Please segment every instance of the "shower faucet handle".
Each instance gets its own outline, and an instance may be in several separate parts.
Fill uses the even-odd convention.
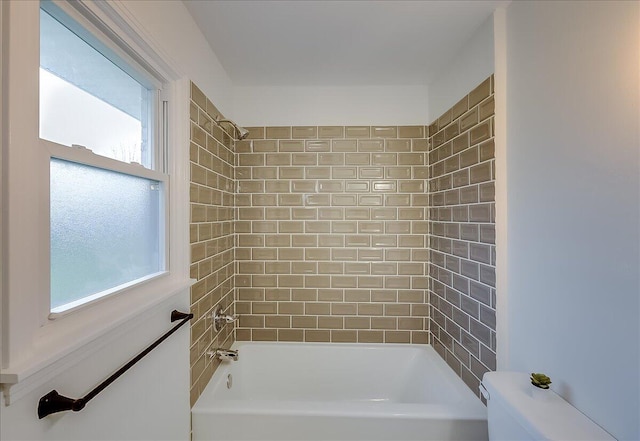
[[[222,307],[218,306],[211,315],[213,326],[214,332],[220,331],[225,324],[229,324],[234,322],[238,320],[239,316],[237,315],[231,315],[222,313]]]

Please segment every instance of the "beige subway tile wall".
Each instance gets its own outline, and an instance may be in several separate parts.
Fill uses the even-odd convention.
[[[233,307],[235,283],[234,252],[234,201],[235,185],[234,180],[235,150],[234,139],[224,130],[233,130],[224,123],[218,125],[215,121],[220,115],[217,109],[195,84],[191,83],[190,118],[191,139],[190,148],[190,208],[191,212],[190,231],[191,257],[190,275],[197,281],[191,289],[191,311],[194,315],[191,324],[190,366],[191,370],[191,405],[193,405],[210,379],[219,361],[210,359],[205,352],[217,347],[230,347],[234,340],[233,325],[226,326],[218,333],[213,332],[211,315],[215,307],[220,306],[228,313],[233,314]]]
[[[249,139],[235,143],[238,160],[235,172],[237,219],[235,223],[237,237],[236,312],[241,315],[236,331],[236,340],[271,341],[429,343],[427,294],[428,282],[428,140],[425,126],[299,126],[295,127],[251,127]]]
[[[493,77],[492,75],[430,125],[429,174],[430,282],[430,329],[433,347],[477,395],[480,380],[486,371],[496,369],[495,295],[495,209],[494,112]]]

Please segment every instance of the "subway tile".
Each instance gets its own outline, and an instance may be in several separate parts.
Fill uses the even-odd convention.
[[[344,317],[344,325],[345,329],[370,329],[370,317]]]
[[[357,330],[331,330],[331,342],[342,343],[357,343]]]
[[[397,138],[397,127],[393,126],[371,126],[371,138]]]
[[[451,146],[452,146],[452,154],[458,153],[466,149],[470,146],[470,136],[469,132],[466,132],[453,139]]]
[[[472,184],[489,181],[492,179],[492,172],[491,163],[492,162],[488,161],[475,166],[471,167],[470,172],[470,181]]]
[[[319,329],[344,329],[344,317],[324,316],[319,316],[317,319]]]
[[[393,153],[373,153],[371,156],[373,165],[386,165],[384,166],[393,165],[397,165],[397,155]]]
[[[412,146],[411,140],[399,139],[387,139],[385,142],[385,152],[393,152],[395,153],[400,152],[411,152],[411,144]]]
[[[345,217],[344,215],[345,220],[366,220],[370,219],[370,212],[368,208],[359,208],[351,207],[345,209]]]
[[[303,140],[279,140],[279,152],[303,152],[305,144]]]
[[[469,220],[472,222],[491,222],[491,204],[474,204],[469,206]]]
[[[363,206],[379,206],[383,205],[383,202],[382,195],[359,195],[358,198],[358,205]]]
[[[329,179],[331,176],[331,167],[305,167],[305,179]]]
[[[358,330],[358,343],[384,343],[384,335],[383,331],[369,330]]]
[[[302,139],[317,138],[317,127],[309,126],[296,126],[291,128],[292,130],[292,139]]]
[[[493,96],[492,96],[480,103],[478,107],[479,117],[480,121],[481,121],[493,115],[494,115],[494,109],[495,105]]]
[[[469,94],[469,107],[473,107],[489,96],[491,91],[490,78],[488,78],[484,81],[473,90]]]
[[[495,227],[494,223],[489,225],[481,225],[479,226],[480,230],[480,240],[481,242],[494,244],[495,242]]]
[[[343,290],[339,289],[318,289],[318,301],[335,302],[343,302]]]
[[[318,220],[342,220],[345,216],[345,212],[343,208],[336,208],[324,207],[318,209]],[[351,209],[347,209],[347,211],[349,210]]]
[[[317,155],[313,153],[293,153],[291,156],[291,165],[298,165],[309,166],[316,165],[317,161]]]
[[[464,204],[476,203],[479,199],[479,191],[478,186],[469,186],[471,187],[460,188],[460,202]]]
[[[377,276],[358,276],[358,288],[383,288],[383,281],[381,277]]]
[[[332,152],[353,152],[357,151],[357,146],[358,140],[332,140]]]
[[[291,328],[297,328],[310,329],[317,328],[318,317],[313,316],[295,315],[291,317]],[[294,314],[302,314],[302,312],[298,312]],[[304,305],[300,304],[302,306]]]
[[[330,140],[307,140],[305,143],[305,152],[329,152],[331,149]]]
[[[495,154],[495,146],[493,138],[484,142],[479,145],[480,155],[480,161],[484,161],[489,159],[493,159]]]
[[[356,192],[354,193],[368,192],[370,189],[369,185],[369,181],[354,181],[348,180],[350,181],[345,181],[345,191],[348,192]]]
[[[384,152],[384,140],[372,140],[366,139],[368,140],[358,140],[357,145],[358,143],[358,152]]]
[[[478,189],[479,193],[479,200],[482,202],[493,202],[495,199],[495,186],[494,182],[485,182],[487,183],[480,184]]]
[[[305,315],[330,315],[330,304],[326,303],[306,302],[305,305]]]
[[[474,107],[461,117],[460,122],[460,133],[468,130],[474,126],[478,123],[478,108]]]
[[[317,274],[317,262],[291,262],[291,274]],[[293,283],[302,283],[303,279],[300,279]],[[292,286],[298,286],[297,284]]]
[[[460,132],[460,121],[455,121],[446,127],[444,131],[444,141],[446,142],[452,139],[457,136]]]
[[[357,167],[332,167],[332,179],[353,179],[357,177]]]
[[[305,330],[305,334],[304,337],[306,342],[331,342],[330,332],[332,331],[326,330]]]
[[[304,199],[305,206],[311,207],[316,206],[330,206],[330,194],[305,194]]]
[[[331,281],[331,287],[338,289],[353,288],[357,287],[357,278],[354,276],[339,276],[335,275],[337,276],[332,276]]]
[[[252,140],[253,150],[254,153],[266,153],[277,152],[278,148],[277,145],[277,141],[273,140]]]
[[[411,179],[411,167],[406,166],[404,167],[384,167],[384,177],[388,179]]]
[[[344,135],[344,127],[340,126],[318,126],[318,138],[342,138]]]
[[[468,96],[466,96],[463,98],[452,107],[451,112],[451,116],[453,120],[457,119],[459,117],[467,111],[468,107]]]
[[[296,342],[300,342],[304,341],[304,331],[295,329],[278,329],[278,341]]]
[[[424,126],[398,126],[398,138],[424,138],[425,136]]]
[[[345,129],[345,138],[370,138],[370,130],[369,126],[346,126]]]
[[[266,127],[266,139],[291,139],[291,127]]]
[[[411,142],[411,151],[418,152],[428,152],[429,150],[429,140],[427,139],[412,139]]]
[[[345,165],[356,165],[360,166],[365,165],[370,165],[370,155],[366,153],[345,153],[344,157],[344,161]]]
[[[487,346],[489,346],[491,342],[491,333],[489,328],[483,324],[479,322],[474,319],[470,319],[470,329],[469,331],[471,335]]]
[[[384,167],[358,167],[358,178],[363,179],[379,179],[383,178],[384,172]]]
[[[470,130],[470,141],[471,145],[479,143],[491,137],[491,120],[486,120],[482,123]]]
[[[469,246],[469,253],[471,260],[473,260],[482,263],[491,264],[491,256],[490,258],[491,251],[490,246],[482,244],[471,243]]]
[[[451,115],[451,110],[449,110],[445,112],[438,118],[437,122],[438,124],[438,130],[441,130],[449,124],[450,125],[452,113]]]

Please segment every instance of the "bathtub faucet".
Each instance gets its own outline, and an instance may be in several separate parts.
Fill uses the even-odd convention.
[[[221,348],[218,348],[212,351],[208,351],[207,354],[210,358],[217,358],[223,361],[232,361],[230,360],[237,361],[238,359],[238,350],[234,350]]]

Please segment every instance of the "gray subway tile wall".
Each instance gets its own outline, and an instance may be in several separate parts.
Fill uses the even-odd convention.
[[[220,115],[217,109],[195,84],[191,83],[190,120],[191,129],[190,158],[190,207],[191,211],[190,230],[191,258],[190,277],[197,280],[191,289],[191,311],[194,315],[191,324],[190,368],[191,405],[193,405],[210,379],[219,362],[208,358],[206,352],[216,347],[230,347],[234,340],[233,326],[226,326],[219,333],[214,333],[210,316],[214,309],[219,306],[233,314],[235,273],[234,262],[234,227],[235,213],[234,202],[235,184],[234,177],[235,155],[233,138],[214,122]]]
[[[495,287],[495,193],[494,189],[495,169],[493,133],[494,120],[493,77],[492,75],[428,127],[431,143],[429,151],[429,237],[430,262],[429,273],[430,286],[429,293],[431,342],[437,351],[476,394],[483,373],[496,368]]]
[[[230,346],[234,340],[387,343],[430,343],[475,393],[483,372],[495,369],[495,231],[493,113],[493,80],[491,76],[429,126],[300,126],[250,127],[247,140],[235,141],[212,121],[220,114],[196,86],[192,83],[191,116],[191,274],[197,281],[192,290],[191,400],[193,404],[217,367],[204,354],[214,346]],[[214,335],[208,316],[216,305],[241,315],[233,334],[231,326]]]
[[[238,163],[236,169],[237,243],[236,310],[241,316],[236,333],[237,340],[424,343],[429,341],[426,299],[428,254],[424,248],[428,235],[426,177],[428,145],[425,126],[295,126],[291,127],[251,127],[249,139],[237,143]]]

